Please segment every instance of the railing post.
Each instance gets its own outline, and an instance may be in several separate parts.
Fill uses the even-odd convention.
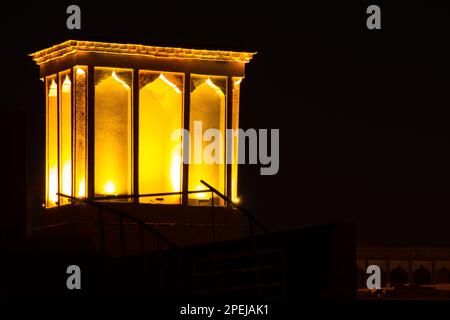
[[[213,247],[213,270],[216,270],[217,266],[217,253],[216,234],[216,224],[215,220],[214,203],[214,190],[210,188],[211,192],[211,202],[212,222],[212,227]]]
[[[266,234],[270,234],[267,228],[259,221],[247,210],[232,202],[232,200],[228,198],[228,197],[224,195],[216,189],[203,180],[200,180],[201,183],[206,186],[210,190],[215,193],[222,199],[230,203],[241,212],[245,214],[248,218],[253,223],[261,230]]]

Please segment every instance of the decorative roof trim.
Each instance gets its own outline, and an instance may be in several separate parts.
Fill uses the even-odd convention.
[[[215,61],[238,62],[248,63],[256,53],[213,50],[195,49],[150,46],[133,44],[122,44],[101,42],[85,41],[69,40],[64,42],[43,50],[30,54],[34,61],[39,65],[79,52],[99,53],[112,54],[145,56],[155,58],[190,59]]]

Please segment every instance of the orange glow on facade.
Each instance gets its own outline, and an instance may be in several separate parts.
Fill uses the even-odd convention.
[[[72,123],[72,107],[71,94],[72,84],[69,78],[71,74],[70,71],[59,74],[60,84],[59,109],[59,145],[60,149],[59,154],[59,184],[60,182],[59,191],[60,192],[67,195],[72,195]],[[61,197],[59,201],[61,205],[70,203],[68,199]]]
[[[140,71],[140,78],[141,87],[139,93],[139,192],[145,194],[167,192],[181,192],[182,161],[181,139],[172,141],[172,132],[182,128],[183,97],[180,88],[166,77],[170,77],[179,83],[183,83],[183,76],[175,74],[166,75],[147,71]],[[180,203],[180,197],[163,197],[163,203]],[[142,198],[140,202],[152,202],[150,198]]]
[[[46,129],[46,203],[46,207],[52,207],[58,204],[58,161],[58,124],[57,113],[58,115],[57,106],[57,85],[54,77],[47,79],[47,96]]]
[[[132,181],[131,171],[132,165],[132,151],[131,153],[132,136],[131,71],[105,68],[96,68],[95,71],[98,81],[95,85],[95,130],[94,134],[95,140],[95,167],[94,172],[95,190],[95,194],[100,195],[115,193],[122,195],[132,194],[132,189],[131,185]],[[128,78],[128,81],[122,80]]]
[[[230,127],[238,129],[239,99],[239,88],[243,75],[243,65],[251,60],[253,53],[188,49],[117,44],[70,40],[31,55],[40,67],[46,90],[46,208],[70,204],[68,199],[57,196],[57,192],[82,198],[109,195],[123,195],[165,193],[207,189],[199,181],[204,180],[231,198],[235,202],[239,201],[237,190],[237,140],[232,142],[232,157],[231,171],[226,163],[225,130]],[[129,68],[117,67],[103,67],[99,55],[109,55],[111,59],[138,56],[145,61],[160,61],[165,64],[168,59],[177,59],[183,68],[190,66],[192,61],[208,64],[219,61],[229,65],[239,76],[230,76],[213,74],[187,73],[178,69],[162,72],[134,65]],[[190,150],[184,150],[182,137],[173,140],[173,132],[184,129],[193,130],[194,121],[202,121],[202,134],[209,129],[217,129],[221,134],[214,143],[218,146],[215,153],[218,163],[195,163],[183,164],[184,153],[192,155],[195,148],[207,149],[207,142],[190,146]],[[74,65],[68,69],[49,72],[57,67],[54,61],[67,59],[73,55],[78,56],[80,61],[91,54],[97,64]],[[212,196],[207,192],[188,195],[189,205],[198,205]],[[157,203],[168,204],[181,204],[182,196],[158,197]],[[144,203],[154,203],[150,196],[138,200]],[[223,200],[215,197],[216,204],[223,205]],[[232,108],[231,118],[227,116],[228,108]],[[185,110],[187,98],[190,106]],[[185,116],[189,120],[186,128]]]
[[[221,77],[214,78],[215,84],[210,77],[200,76],[193,76],[193,82],[195,87],[191,94],[190,127],[190,132],[196,134],[195,122],[201,122],[201,132],[197,133],[203,136],[205,131],[209,129],[218,129],[220,132],[220,141],[217,141],[219,145],[218,155],[219,163],[205,163],[204,159],[193,159],[193,163],[189,164],[189,190],[197,190],[200,179],[206,181],[212,185],[222,193],[225,193],[225,133],[226,85],[226,79]],[[197,139],[191,146],[191,153],[195,155],[198,154],[202,155],[206,144]],[[193,199],[200,197],[194,194]],[[202,151],[196,152],[195,148]],[[191,204],[198,204],[191,201]],[[221,88],[216,84],[220,84]]]

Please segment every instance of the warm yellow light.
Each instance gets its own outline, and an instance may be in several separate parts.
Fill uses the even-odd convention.
[[[195,141],[191,143],[190,150],[194,161],[189,166],[189,170],[188,177],[189,181],[188,186],[189,190],[205,190],[204,186],[199,185],[199,181],[203,180],[212,185],[224,194],[225,180],[225,167],[224,163],[225,157],[225,143],[224,139],[225,135],[225,107],[226,100],[223,91],[208,77],[200,76],[196,76],[193,81],[199,83],[190,96],[190,132],[195,134],[196,126],[194,125],[196,121],[202,121],[202,126],[198,133],[204,134],[209,129],[220,130],[220,136],[216,138],[212,144],[204,145]],[[214,155],[216,158],[214,162],[208,162],[202,157],[211,155],[211,146],[214,146]],[[200,199],[212,196],[209,191],[208,193],[192,194],[191,198]],[[221,206],[223,204],[222,200],[218,199]],[[200,155],[196,160],[195,154]],[[222,82],[226,79],[221,78]]]
[[[197,197],[199,199],[209,199],[208,194],[208,193],[204,192],[206,193],[201,192],[203,193],[195,193],[195,197]],[[194,189],[197,191],[203,190],[206,188],[202,185],[200,184]]]
[[[85,191],[86,186],[85,185],[85,178],[82,178],[82,179],[79,184],[79,188],[78,192],[77,197],[80,197],[81,198],[86,196]]]
[[[62,193],[67,195],[71,195],[72,182],[71,171],[71,164],[70,162],[66,162],[63,167],[62,173],[63,177],[62,184]]]
[[[71,82],[68,76],[66,75],[65,79],[62,85],[62,92],[66,93],[70,93],[71,83]]]
[[[64,75],[60,75],[61,82],[60,83],[59,108],[59,192],[60,192],[66,195],[72,195],[72,128],[71,130],[72,122],[71,83],[70,78],[67,73]],[[59,201],[59,205],[65,205],[70,203],[69,199],[60,196]]]
[[[130,88],[126,82],[121,79],[116,75],[115,71],[112,71],[112,75],[111,73],[112,78],[119,82],[120,83],[128,90],[130,90]]]
[[[73,130],[73,158],[74,170],[73,175],[75,190],[72,191],[77,197],[82,198],[86,197],[86,130],[87,125],[86,112],[86,92],[87,88],[86,77],[86,72],[80,67],[76,67],[76,75],[74,81],[74,86],[77,90],[74,90],[74,95]]]
[[[54,78],[48,81],[48,97],[46,109],[47,116],[46,143],[46,207],[52,207],[58,204],[59,197],[57,195],[59,186],[58,175],[58,116],[57,92],[58,88]]]
[[[239,85],[241,83],[242,79],[242,78],[237,79],[239,80],[234,81],[234,85]]]
[[[53,79],[50,85],[48,95],[50,97],[57,97],[57,85],[54,79]]]
[[[182,126],[183,97],[180,90],[163,75],[158,72],[158,77],[141,88],[139,94],[139,156],[138,160],[139,164],[139,189],[140,193],[177,192],[181,191],[182,162],[182,148],[181,137],[172,138],[173,132]],[[177,204],[181,201],[179,196],[168,196],[164,198],[164,203]],[[153,202],[150,198],[146,199],[142,197],[141,202]],[[150,73],[143,71],[140,76]]]
[[[170,171],[170,178],[173,190],[177,191],[181,190],[181,155],[180,144],[179,146],[175,146],[173,149],[171,158]]]
[[[234,198],[233,201],[235,204],[239,204],[240,202],[240,198]]]
[[[132,111],[130,87],[117,77],[116,72],[106,68],[95,68],[95,76],[103,79],[95,85],[94,136],[94,194],[104,195],[107,194],[119,194],[123,195],[131,193],[131,185],[132,169],[131,160],[132,148],[131,144],[132,140]],[[124,77],[131,76],[131,71],[127,70],[121,70],[119,74]],[[89,184],[89,175],[86,180]]]
[[[112,181],[108,181],[104,186],[104,190],[106,194],[112,194],[114,193],[116,188],[114,183]]]
[[[211,79],[209,77],[205,82],[212,88],[215,90],[218,95],[222,97],[223,95],[224,97],[224,94],[220,88],[221,87],[219,87],[213,83]]]
[[[185,48],[163,47],[151,46],[139,44],[124,44],[88,41],[69,40],[64,42],[34,53],[30,55],[33,59],[39,65],[52,61],[58,60],[72,54],[77,55],[91,53],[97,53],[113,55],[120,55],[155,58],[160,59],[165,59],[170,58],[175,59],[183,59],[216,61],[225,62],[223,61],[233,62],[248,63],[256,53],[212,50]]]
[[[162,80],[167,84],[174,89],[177,94],[180,94],[181,92],[181,91],[176,85],[171,82],[161,73],[159,77]]]
[[[56,205],[58,201],[58,195],[57,197],[58,187],[58,180],[57,169],[58,168],[54,167],[49,169],[49,175],[48,180],[49,185],[48,190],[48,198],[52,205]]]

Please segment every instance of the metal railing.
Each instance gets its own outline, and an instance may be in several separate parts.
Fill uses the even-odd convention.
[[[227,206],[232,207],[236,209],[247,217],[249,234],[252,239],[254,235],[254,225],[258,227],[263,234],[269,234],[269,231],[250,211],[234,202],[228,197],[223,194],[218,190],[203,180],[199,180],[207,189],[203,190],[171,192],[144,194],[126,195],[112,195],[89,198],[79,198],[67,195],[61,193],[57,193],[58,196],[70,199],[72,203],[83,203],[99,208],[99,214],[100,250],[105,253],[104,238],[104,223],[103,210],[111,212],[119,216],[121,252],[121,256],[125,256],[124,218],[136,223],[139,227],[139,237],[141,240],[141,249],[143,249],[143,230],[146,230],[155,236],[157,240],[168,244],[171,249],[176,249],[177,245],[172,242],[151,226],[119,209],[108,206],[99,201],[115,200],[120,199],[136,199],[147,197],[158,197],[189,194],[211,193],[211,215],[212,237],[214,243],[216,240],[216,227],[214,194],[223,200]]]
[[[144,230],[148,232],[156,238],[156,251],[158,263],[159,289],[164,292],[165,286],[165,277],[163,265],[163,260],[161,246],[161,242],[165,243],[171,249],[176,251],[180,248],[174,243],[151,226],[140,220],[116,208],[108,206],[104,203],[99,202],[95,200],[84,198],[79,198],[67,195],[61,193],[57,193],[58,196],[70,199],[72,203],[83,203],[94,207],[98,209],[98,224],[99,230],[100,252],[103,258],[107,256],[107,251],[105,248],[105,226],[104,211],[111,212],[119,217],[120,254],[122,258],[126,256],[125,224],[125,218],[135,223],[139,226],[139,251],[142,258],[144,272],[148,270],[147,261],[147,253],[145,250],[145,245]],[[177,255],[178,267],[178,272],[181,271],[181,259],[180,255]]]
[[[268,234],[270,233],[268,229],[249,211],[241,206],[240,206],[234,202],[228,197],[223,194],[212,186],[203,180],[200,180],[201,183],[207,187],[212,194],[212,203],[214,203],[213,200],[213,195],[216,194],[226,202],[226,204],[231,206],[237,209],[242,213],[248,218],[249,228],[249,233],[252,238],[254,234],[253,229],[253,224],[255,224],[264,234]]]
[[[86,203],[84,204],[90,205],[99,209],[99,213],[100,243],[100,251],[105,254],[104,237],[104,227],[105,223],[104,221],[103,210],[105,210],[115,214],[119,217],[120,230],[121,246],[121,255],[124,256],[125,254],[124,249],[125,245],[124,238],[124,219],[127,219],[135,223],[139,226],[140,234],[140,238],[144,237],[143,236],[143,229],[149,232],[157,238],[155,239],[162,241],[168,245],[171,249],[176,249],[179,247],[177,245],[168,239],[154,228],[138,219],[116,208],[111,207],[104,204],[90,199],[84,198],[79,198],[59,193],[56,194],[59,196],[64,197],[69,199],[73,202]]]
[[[256,256],[257,248],[254,234],[253,223],[266,235],[270,233],[268,229],[249,211],[241,206],[240,206],[224,195],[219,191],[203,180],[200,180],[200,182],[211,190],[212,194],[216,194],[224,200],[229,205],[237,209],[247,217],[248,221],[251,251],[253,256],[253,263],[254,263],[257,281],[259,284],[261,281],[261,274],[259,268],[259,263],[257,255]],[[262,297],[262,287],[258,287],[258,293],[259,297]],[[216,257],[214,253],[214,261]],[[212,214],[214,218],[214,213],[212,213]]]
[[[110,212],[116,215],[119,219],[120,254],[121,258],[126,256],[125,219],[135,223],[139,228],[139,251],[143,261],[144,270],[148,269],[146,256],[144,230],[155,237],[156,241],[156,253],[158,257],[160,284],[160,289],[164,290],[164,270],[162,260],[161,242],[165,243],[169,248],[177,251],[179,247],[153,227],[131,215],[115,207],[108,206],[105,202],[100,202],[105,200],[124,199],[137,199],[145,197],[157,197],[211,192],[211,210],[212,242],[216,243],[216,225],[214,195],[216,195],[223,200],[228,207],[233,207],[246,216],[248,220],[249,235],[251,242],[252,251],[255,252],[254,231],[254,225],[258,227],[264,234],[269,234],[269,230],[249,211],[241,206],[235,203],[228,197],[206,182],[202,180],[200,182],[208,189],[204,190],[188,191],[146,194],[124,195],[117,195],[89,198],[78,198],[61,193],[57,193],[58,196],[70,199],[71,203],[83,203],[94,207],[98,209],[98,221],[100,245],[100,251],[103,256],[106,256],[105,236],[105,226],[104,211]],[[178,268],[181,269],[181,256],[177,254]],[[257,265],[257,260],[254,264]]]

